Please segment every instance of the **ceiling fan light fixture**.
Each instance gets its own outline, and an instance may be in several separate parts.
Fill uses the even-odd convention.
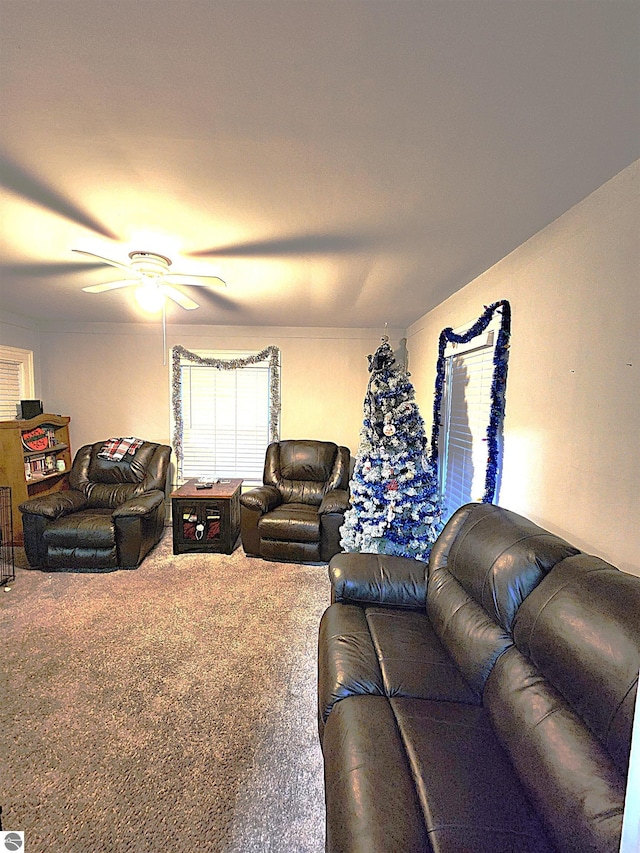
[[[155,253],[139,251],[133,251],[128,254],[131,261],[131,266],[137,271],[144,274],[157,275],[161,275],[167,272],[172,263],[170,259],[162,255]]]
[[[135,298],[140,307],[146,312],[155,314],[162,310],[165,301],[165,297],[161,290],[157,281],[147,280],[142,283],[135,291]]]
[[[153,252],[133,251],[129,253],[130,264],[125,264],[82,249],[73,249],[73,251],[125,271],[129,276],[125,279],[83,287],[83,292],[100,293],[130,286],[135,286],[134,295],[139,305],[146,313],[158,313],[166,307],[166,299],[170,300],[186,310],[193,310],[199,307],[198,303],[173,285],[196,286],[206,287],[213,284],[225,286],[225,282],[217,276],[196,274],[168,273],[173,262],[167,257]]]

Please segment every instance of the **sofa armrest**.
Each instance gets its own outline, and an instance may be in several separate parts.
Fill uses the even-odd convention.
[[[349,507],[349,494],[347,490],[335,489],[328,492],[324,497],[318,511],[320,515],[328,513],[344,513]]]
[[[75,490],[67,490],[34,497],[20,504],[19,509],[23,514],[38,515],[53,520],[80,510],[87,506],[87,499],[82,492]]]
[[[129,500],[114,509],[112,515],[114,519],[133,516],[145,516],[162,504],[166,495],[160,490],[152,490]]]
[[[427,564],[414,559],[380,554],[351,553],[336,554],[329,563],[329,575],[332,586],[332,601],[362,605],[384,605],[407,609],[421,609],[425,608],[427,583],[426,576]]]
[[[282,501],[281,494],[275,486],[264,485],[263,486],[250,490],[240,496],[240,501],[241,505],[248,509],[265,513],[270,511],[277,507]]]

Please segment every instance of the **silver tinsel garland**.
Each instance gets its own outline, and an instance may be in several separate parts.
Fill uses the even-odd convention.
[[[270,375],[270,409],[269,413],[270,433],[270,441],[279,440],[280,424],[280,349],[275,346],[269,346],[260,352],[243,358],[221,359],[204,357],[190,351],[179,345],[172,347],[172,403],[174,423],[173,446],[176,455],[178,479],[182,481],[183,447],[183,422],[182,413],[181,360],[184,359],[197,364],[221,370],[235,370],[265,361],[269,361]]]

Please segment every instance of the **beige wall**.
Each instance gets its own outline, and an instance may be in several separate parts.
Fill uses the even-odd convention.
[[[46,409],[72,415],[71,436],[74,450],[85,443],[114,435],[137,435],[170,444],[170,364],[163,365],[162,330],[157,322],[149,325],[105,324],[48,327],[41,334],[43,389]],[[363,415],[362,406],[368,379],[367,354],[374,351],[380,340],[380,333],[373,330],[205,327],[199,326],[168,326],[167,347],[179,344],[190,350],[260,350],[273,343],[281,349],[282,438],[315,438],[345,444],[355,455]],[[392,341],[401,339],[402,329],[387,332]]]
[[[430,426],[439,332],[446,326],[457,327],[477,317],[488,303],[507,298],[512,306],[512,331],[506,405],[503,478],[498,502],[532,519],[589,552],[602,556],[624,570],[640,575],[640,383],[639,379],[640,351],[639,160],[409,328],[407,335],[410,365],[421,410]]]

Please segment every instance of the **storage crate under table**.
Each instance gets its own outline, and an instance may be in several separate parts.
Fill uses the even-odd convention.
[[[173,537],[173,554],[194,553],[232,553],[240,533],[240,495],[242,479],[230,479],[217,483],[206,489],[197,489],[198,479],[191,479],[171,494]]]

